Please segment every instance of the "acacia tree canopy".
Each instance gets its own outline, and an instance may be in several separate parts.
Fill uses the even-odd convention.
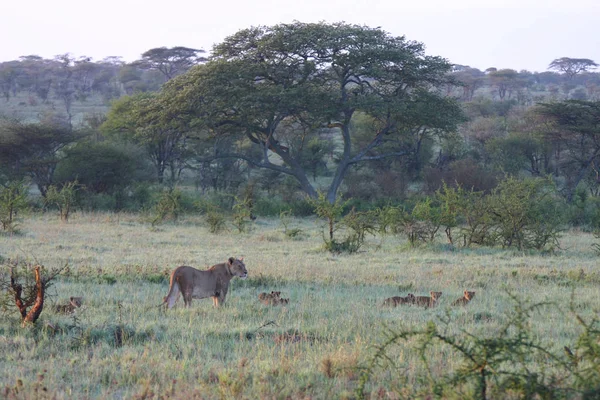
[[[560,71],[566,74],[569,79],[573,78],[578,73],[587,71],[587,70],[596,68],[599,65],[592,60],[584,58],[575,58],[563,57],[554,60],[550,63],[548,68],[555,70]]]
[[[149,69],[155,69],[161,72],[167,81],[175,76],[184,72],[197,63],[207,60],[198,54],[204,53],[205,50],[189,48],[180,46],[170,48],[164,47],[154,48],[147,51],[142,54],[142,58],[133,64]]]
[[[278,171],[294,177],[305,192],[314,198],[318,192],[310,181],[302,158],[304,146],[320,134],[339,137],[341,145],[336,168],[328,188],[327,199],[333,201],[348,169],[356,163],[411,154],[423,136],[453,131],[463,116],[456,102],[439,94],[435,89],[447,81],[451,65],[444,58],[425,55],[422,44],[391,35],[380,29],[342,23],[295,23],[265,27],[255,27],[239,31],[214,48],[213,57],[207,64],[196,67],[166,84],[159,99],[161,118],[171,124],[179,122],[188,128],[218,136],[233,135],[261,150],[250,153],[241,145],[239,151],[218,156],[240,158],[256,166]],[[374,121],[370,141],[357,143],[352,127],[352,118],[359,113],[369,115]]]

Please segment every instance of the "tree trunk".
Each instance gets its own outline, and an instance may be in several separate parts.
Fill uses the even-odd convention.
[[[36,284],[35,285],[35,298],[24,301],[22,297],[23,287],[15,281],[15,277],[12,268],[11,270],[10,283],[14,296],[15,303],[21,315],[23,325],[27,324],[28,322],[35,323],[41,314],[43,309],[45,292],[45,283],[42,278],[41,273],[41,268],[38,264],[34,270]],[[26,310],[33,305],[29,312]]]
[[[22,292],[22,285],[16,283],[13,272],[11,267],[11,276],[10,280],[12,291],[13,289],[14,295],[15,303],[20,313],[23,321],[27,314],[27,307],[24,303],[21,296]]]
[[[344,120],[340,127],[343,139],[344,145],[342,158],[339,164],[329,188],[327,195],[327,199],[332,205],[335,201],[337,196],[337,192],[341,184],[350,165],[351,149],[350,127],[350,123],[354,110],[348,108],[344,113]],[[345,91],[343,91],[343,98],[345,98]]]
[[[34,305],[23,320],[24,325],[29,322],[35,323],[39,317],[43,309],[45,289],[43,281],[41,275],[40,270],[40,266],[36,266],[34,271],[35,275],[36,285],[36,296]]]

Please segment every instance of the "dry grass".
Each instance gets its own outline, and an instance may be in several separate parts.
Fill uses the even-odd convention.
[[[333,255],[321,251],[322,239],[314,220],[308,219],[294,222],[307,233],[303,240],[287,240],[277,220],[258,220],[249,234],[228,233],[212,236],[199,219],[187,218],[175,225],[165,225],[154,231],[136,215],[76,214],[68,224],[62,224],[54,214],[32,216],[21,224],[22,236],[0,236],[0,256],[5,259],[37,260],[49,267],[70,263],[70,272],[52,288],[50,304],[65,301],[70,296],[84,296],[84,306],[75,313],[76,317],[54,314],[48,306],[37,329],[20,329],[16,314],[0,323],[0,396],[33,396],[40,393],[58,398],[148,398],[161,396],[175,398],[339,398],[351,395],[357,384],[358,368],[372,353],[372,346],[382,339],[383,325],[417,327],[446,315],[451,318],[451,329],[494,334],[512,309],[506,289],[533,301],[552,300],[566,305],[575,287],[580,311],[589,314],[600,308],[598,259],[591,248],[594,236],[572,231],[562,239],[563,250],[553,255],[494,249],[451,250],[441,243],[426,248],[409,249],[404,242],[388,237],[379,249],[380,239],[374,238],[356,255]],[[160,303],[168,288],[167,274],[177,266],[186,264],[202,269],[233,256],[244,256],[250,277],[247,281],[233,280],[226,308],[214,309],[210,300],[196,301],[190,310],[180,305],[166,314],[154,306]],[[560,312],[549,309],[547,314],[533,316],[532,328],[559,349],[578,334]],[[409,293],[424,295],[432,290],[444,292],[438,307],[428,310],[414,307],[380,308],[383,298]],[[415,379],[420,372],[414,363],[416,355],[407,348],[393,355],[403,373]],[[291,302],[284,307],[269,307],[259,304],[257,293],[279,289]],[[466,289],[478,292],[474,300],[467,307],[451,308],[450,303]],[[385,371],[373,378],[375,393],[395,381],[397,372]],[[431,350],[446,368],[456,368],[455,361]]]

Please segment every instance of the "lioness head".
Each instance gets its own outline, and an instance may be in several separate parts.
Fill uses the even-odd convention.
[[[464,293],[464,298],[470,301],[474,297],[475,293],[474,291],[469,291],[465,290]]]
[[[406,300],[410,302],[414,302],[415,301],[415,297],[414,294],[410,293],[406,296]]]
[[[246,268],[246,267],[243,261],[243,257],[239,259],[236,259],[232,257],[228,259],[228,264],[229,270],[232,275],[237,276],[243,279],[246,279],[248,274]]]

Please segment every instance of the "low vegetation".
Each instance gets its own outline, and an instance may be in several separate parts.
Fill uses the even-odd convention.
[[[0,364],[1,389],[4,397],[33,397],[40,393],[52,397],[209,397],[309,397],[322,398],[391,397],[482,398],[482,385],[474,367],[484,361],[486,398],[493,398],[498,392],[524,394],[524,373],[537,373],[536,388],[548,387],[557,398],[577,398],[591,388],[586,382],[593,382],[592,350],[597,346],[595,317],[600,305],[597,287],[599,281],[593,234],[568,231],[559,240],[560,247],[551,255],[534,250],[473,246],[465,248],[447,246],[443,235],[415,250],[403,236],[379,237],[367,235],[362,250],[352,255],[323,252],[320,225],[315,219],[292,219],[287,222],[302,230],[301,238],[290,238],[282,231],[279,219],[256,219],[251,234],[232,231],[218,235],[211,233],[202,216],[185,215],[154,230],[136,215],[77,212],[64,224],[53,213],[35,214],[21,221],[22,236],[0,236],[3,278],[8,276],[10,263],[40,261],[49,268],[67,265],[47,291],[46,307],[35,324],[23,329],[15,302],[3,306],[0,327],[0,351],[8,362]],[[179,306],[165,313],[159,306],[168,290],[168,275],[177,265],[190,265],[200,269],[243,255],[250,277],[245,280],[232,280],[226,306],[216,309],[210,300],[194,301],[190,309]],[[414,306],[382,307],[383,300],[392,296],[425,295],[434,290],[445,293],[433,309]],[[275,307],[263,305],[258,298],[260,292],[282,291],[290,301]],[[54,305],[68,304],[70,297],[83,297],[82,306],[67,314],[55,311]],[[478,293],[466,306],[451,306],[467,289]],[[531,343],[548,353],[526,352]],[[509,381],[511,370],[520,375]],[[567,359],[565,347],[574,355]],[[509,349],[519,350],[517,359]]]

